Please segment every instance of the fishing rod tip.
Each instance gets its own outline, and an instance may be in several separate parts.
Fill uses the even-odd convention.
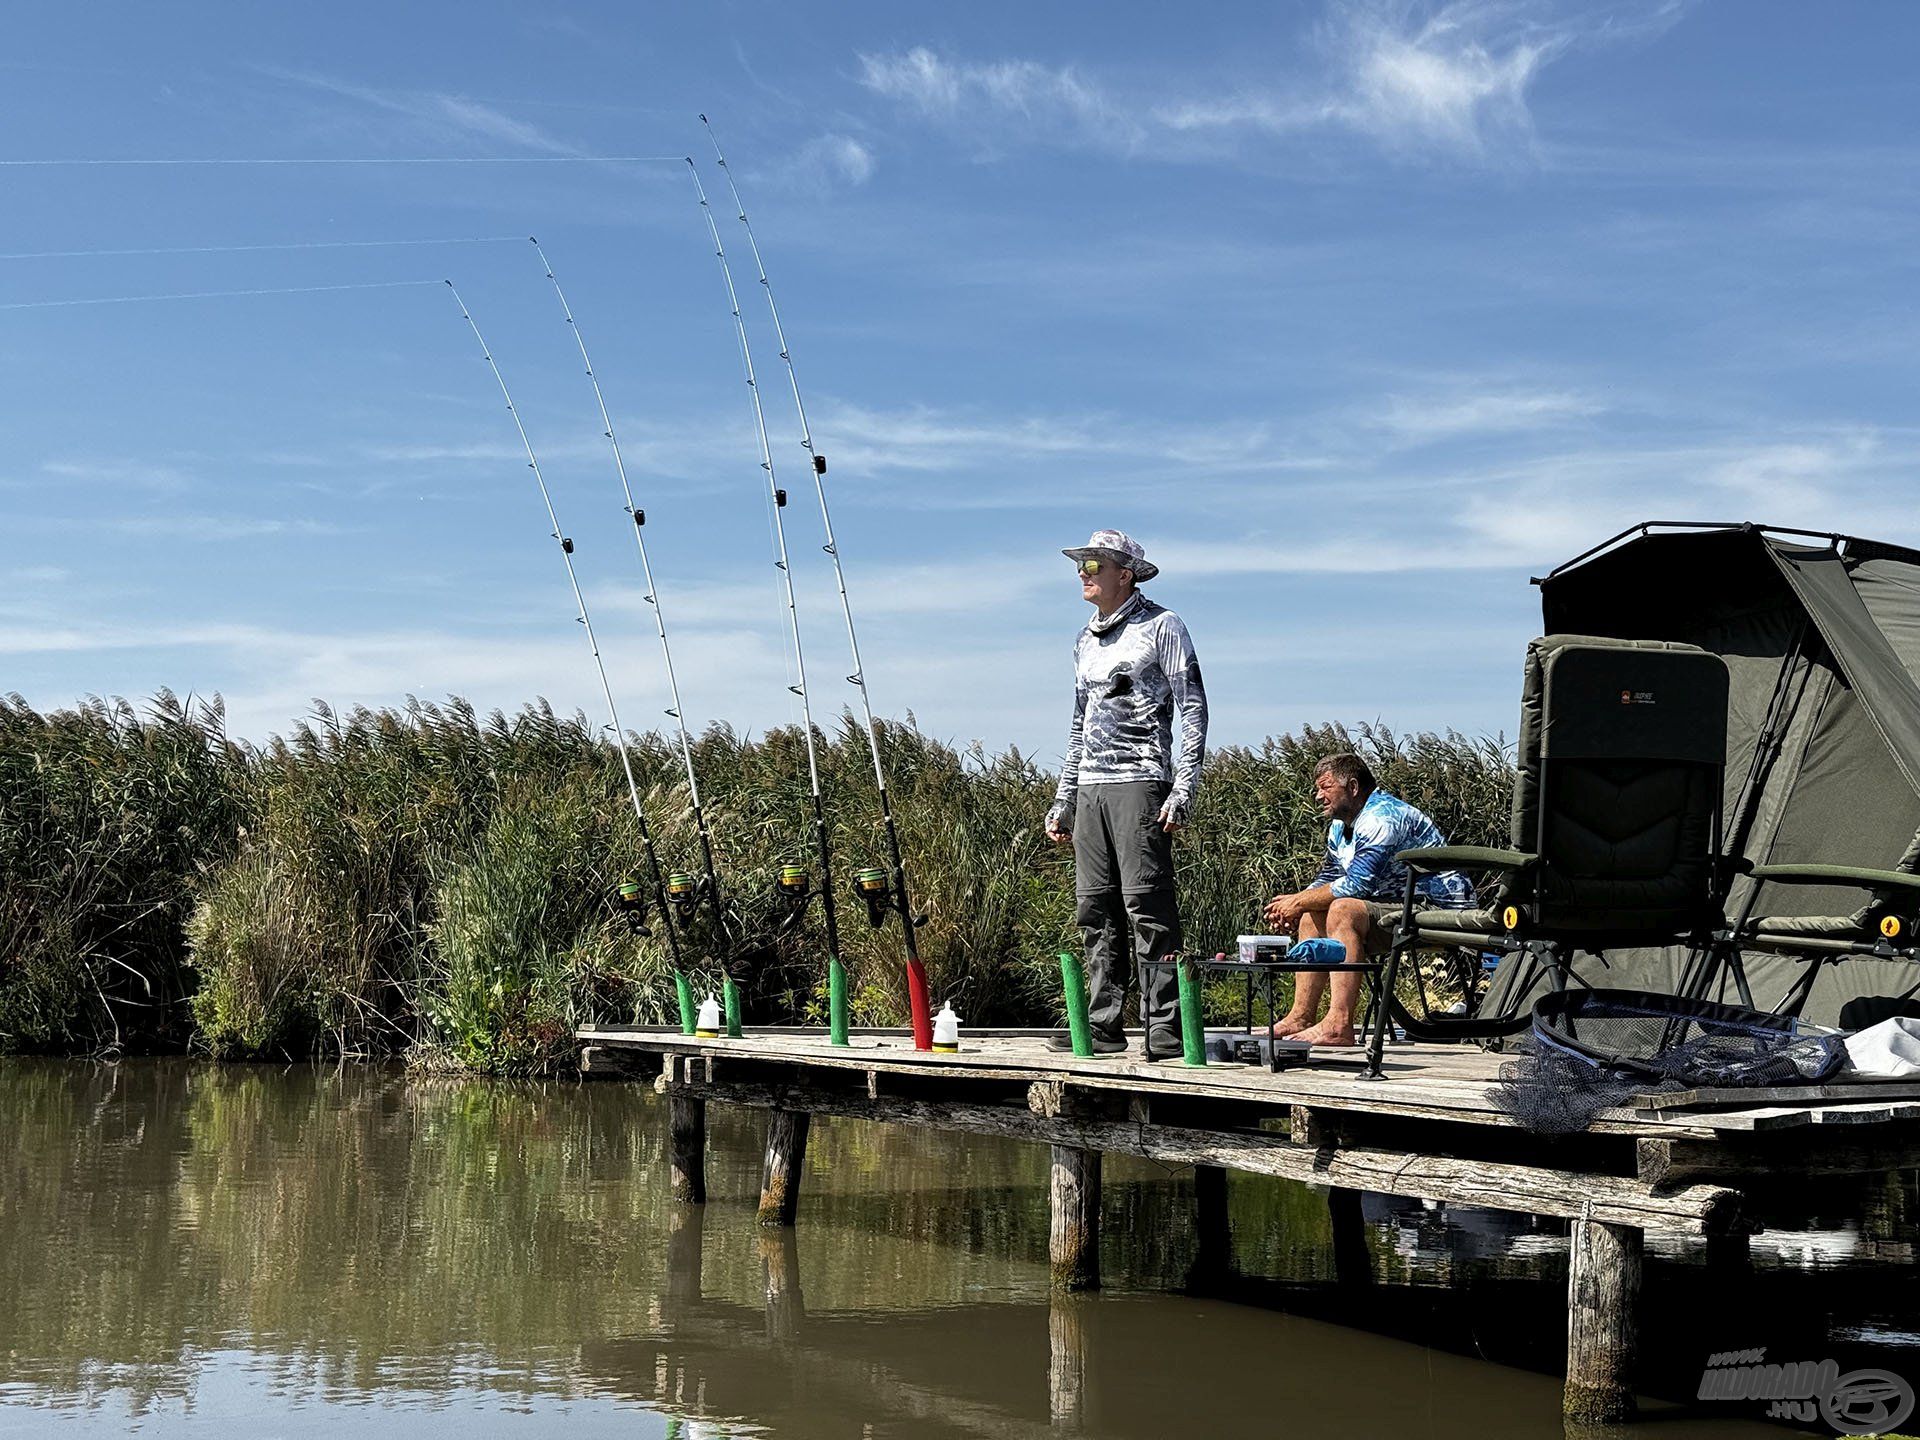
[[[529,241],[537,246],[538,244],[537,237],[533,236],[528,236]]]
[[[708,123],[708,118],[703,112],[699,116],[700,121],[704,124]]]

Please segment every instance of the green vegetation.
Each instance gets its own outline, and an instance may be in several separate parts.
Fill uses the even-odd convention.
[[[195,1050],[225,1058],[405,1055],[419,1063],[503,1074],[536,1073],[569,1055],[573,1027],[590,1019],[664,1020],[673,1012],[671,965],[659,916],[646,937],[632,933],[612,900],[621,879],[645,876],[639,838],[614,750],[584,717],[559,718],[544,703],[482,719],[464,701],[316,718],[263,748],[229,741],[218,704],[184,703],[164,692],[140,715],[122,701],[39,715],[16,696],[0,704],[0,1051]],[[955,750],[908,725],[887,725],[884,739],[931,984],[973,1024],[1050,1022],[1060,1015],[1056,952],[1076,946],[1070,855],[1040,834],[1052,778],[1018,751]],[[1344,747],[1366,754],[1388,788],[1428,810],[1463,844],[1500,839],[1512,771],[1500,743],[1490,740],[1319,727],[1211,756],[1195,822],[1178,849],[1189,948],[1216,950],[1256,924],[1260,901],[1312,874],[1324,833],[1308,783],[1317,756]],[[750,741],[717,726],[697,740],[695,758],[730,906],[753,945],[744,985],[749,1023],[824,1019],[825,953],[816,910],[782,930],[770,883],[778,864],[811,858],[802,735],[786,728]],[[838,873],[885,861],[864,739],[850,716],[821,746]],[[840,913],[856,1023],[900,1023],[905,1000],[896,930],[873,930],[850,898]],[[664,865],[691,868],[696,850],[677,753],[651,735],[634,742],[634,767]],[[691,926],[685,959],[702,987],[719,982],[717,938]]]

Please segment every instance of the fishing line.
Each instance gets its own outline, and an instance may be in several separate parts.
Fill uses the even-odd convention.
[[[155,301],[170,301],[371,290],[439,284],[440,280],[416,279],[379,282],[362,282],[306,286],[242,289],[202,292],[183,292],[0,303],[0,311],[106,305]]]
[[[419,165],[544,164],[677,162],[685,158],[679,155],[550,155],[546,156],[304,157],[226,158],[0,158],[0,168],[123,167],[157,167]]]
[[[798,683],[788,687],[800,700],[810,785],[810,795],[822,881],[820,890],[830,962],[838,964],[840,955],[829,837],[825,819],[801,635],[782,514],[787,498],[778,483],[748,337],[730,266],[709,201],[691,156],[684,157],[715,249],[740,350],[772,506],[777,557],[775,565],[782,579]],[[807,898],[803,874],[790,886],[792,867],[782,867],[781,886],[799,902]]]
[[[704,887],[718,935],[724,938],[728,932],[719,877],[692,756],[690,734],[684,715],[668,633],[645,541],[646,511],[637,507],[610,413],[581,331],[554,270],[536,238],[528,237],[552,286],[574,338],[594,394],[625,501],[625,512],[630,516],[645,587],[643,598],[654,617],[672,703],[666,714],[675,720],[689,790],[691,814],[700,844],[704,873]],[[673,886],[669,884],[669,898],[674,898]]]
[[[349,240],[168,247],[0,253],[0,261],[241,253],[388,247],[405,247],[499,243],[522,238],[504,235],[435,239]]]
[[[583,626],[611,720],[611,728],[666,929],[667,944],[674,969],[680,969],[679,947],[674,921],[651,832],[633,772],[625,738],[605,666],[573,565],[574,542],[563,532],[531,442],[500,369],[459,292],[450,279],[444,282],[473,334],[496,381],[511,416],[551,524],[551,534],[558,544],[577,609],[577,621]]]
[[[875,880],[873,872],[863,871],[856,881],[876,926],[884,908],[894,911],[900,920],[907,964],[911,1021],[917,1050],[932,1048],[930,1007],[925,974],[917,943],[917,920],[911,909],[906,873],[891,804],[881,745],[868,692],[842,564],[824,486],[827,459],[815,446],[791,354],[769,278],[739,191],[710,122],[704,114],[699,117],[713,147],[717,163],[725,175],[737,217],[743,226],[771,318],[781,358],[785,366],[802,435],[801,444],[808,454],[825,536],[824,552],[831,558],[851,656],[852,673],[846,677],[859,694],[892,868],[891,884]]]

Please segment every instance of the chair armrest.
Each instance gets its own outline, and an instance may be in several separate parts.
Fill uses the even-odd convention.
[[[1416,871],[1457,867],[1499,870],[1522,871],[1537,863],[1539,855],[1493,847],[1449,845],[1409,849],[1398,853],[1394,858]]]
[[[1920,875],[1852,866],[1821,864],[1756,865],[1750,873],[1755,880],[1776,883],[1814,885],[1840,885],[1871,890],[1899,890],[1911,897],[1920,897]]]

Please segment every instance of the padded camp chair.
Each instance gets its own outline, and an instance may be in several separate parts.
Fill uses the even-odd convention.
[[[1779,1015],[1798,1016],[1824,967],[1856,958],[1920,962],[1920,835],[1915,835],[1892,870],[1825,864],[1768,864],[1746,871],[1753,881],[1732,924],[1716,938],[1689,993],[1699,998],[1709,995],[1722,972],[1731,979],[1743,1005],[1756,1008],[1741,957],[1743,952],[1760,951],[1805,960],[1805,968],[1772,1010]],[[1864,893],[1866,902],[1847,915],[1755,915],[1763,891],[1769,886],[1847,887]],[[1890,997],[1886,1003],[1897,1007],[1915,992],[1910,989],[1905,996]],[[1864,1024],[1885,1016],[1861,1014]],[[1916,989],[1920,989],[1920,971],[1916,971]],[[1845,1028],[1864,1028],[1847,1022]]]
[[[1370,1070],[1379,1075],[1389,1014],[1416,1040],[1489,1038],[1526,1029],[1530,1016],[1524,1005],[1495,1016],[1412,1016],[1394,997],[1398,970],[1417,950],[1454,946],[1505,953],[1504,964],[1526,963],[1534,972],[1505,992],[1525,1002],[1543,972],[1552,991],[1567,988],[1576,951],[1604,957],[1606,949],[1706,944],[1723,923],[1715,902],[1727,725],[1728,671],[1718,655],[1677,643],[1560,635],[1536,639],[1528,648],[1508,849],[1449,845],[1401,852],[1408,879],[1381,989],[1386,1000],[1371,1017]],[[1417,909],[1416,876],[1452,868],[1494,877],[1483,910]]]

